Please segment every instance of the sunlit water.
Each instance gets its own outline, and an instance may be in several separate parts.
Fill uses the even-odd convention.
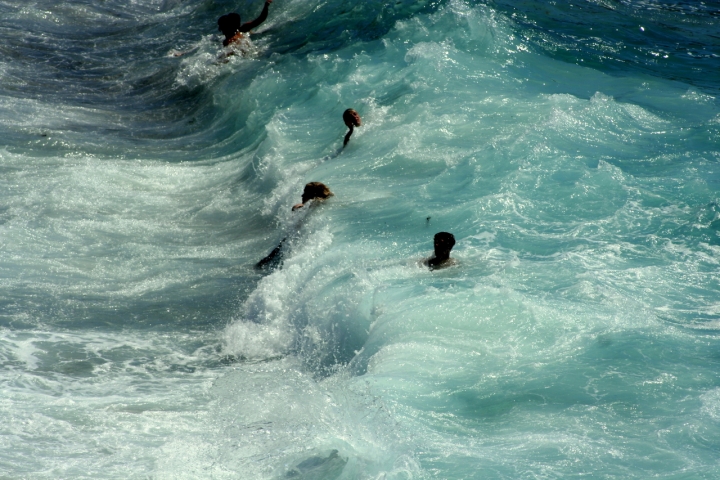
[[[117,1],[0,3],[0,461],[0,478],[466,479],[471,478],[718,478],[720,473],[720,24],[719,2],[621,1],[544,2],[277,0],[242,54],[224,58],[215,26],[218,16],[237,10],[247,22],[260,12],[261,2]],[[432,236],[440,230],[455,233],[457,266],[431,272],[419,263],[432,252]],[[290,212],[308,181],[324,181],[336,195],[316,208]],[[282,267],[260,272],[252,267],[287,236]],[[343,151],[342,111],[354,107],[364,119]]]

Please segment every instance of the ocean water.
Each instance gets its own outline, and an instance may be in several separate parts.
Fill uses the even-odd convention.
[[[261,1],[119,0],[58,2],[0,1],[0,414],[0,478],[305,479],[389,479],[720,478],[720,2],[668,0],[487,0],[274,0],[267,20],[235,56],[224,56],[216,26],[217,17],[236,10],[247,22],[260,12]],[[419,263],[432,253],[432,236],[441,230],[454,233],[456,266],[430,272]],[[335,195],[316,208],[290,212],[308,181],[326,182]],[[261,272],[252,267],[285,237],[282,266]],[[342,149],[344,109],[355,108],[364,120]]]

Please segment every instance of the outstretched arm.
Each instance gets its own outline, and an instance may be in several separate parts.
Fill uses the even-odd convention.
[[[244,23],[240,28],[239,31],[244,33],[249,31],[255,28],[264,22],[268,16],[269,4],[272,3],[272,0],[266,0],[262,11],[259,17],[252,21]]]

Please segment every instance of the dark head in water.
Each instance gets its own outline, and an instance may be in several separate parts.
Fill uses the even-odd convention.
[[[221,16],[218,20],[218,28],[224,35],[223,45],[227,46],[238,41],[242,38],[242,34],[247,32],[263,23],[267,19],[269,5],[273,0],[265,0],[265,5],[259,17],[252,21],[242,24],[240,15],[234,12]]]
[[[320,182],[311,182],[306,184],[302,195],[302,199],[303,203],[316,198],[325,199],[330,197],[334,195],[329,189],[326,185]]]
[[[346,109],[343,114],[343,118],[344,122],[348,128],[353,128],[354,126],[358,127],[362,125],[362,121],[358,113],[353,109]]]
[[[450,253],[455,244],[455,239],[453,234],[446,232],[440,232],[434,235],[434,250],[435,256],[429,259],[424,263],[432,269],[441,268],[450,265],[454,263],[450,257]]]
[[[334,195],[325,184],[318,182],[311,182],[306,184],[301,198],[302,203],[294,205],[292,208],[293,211],[303,207],[305,203],[309,202],[311,200],[324,200]]]
[[[343,114],[343,120],[345,124],[349,129],[349,131],[344,138],[344,142],[343,147],[347,144],[354,130],[354,127],[358,127],[362,125],[362,120],[358,113],[353,109],[347,109]]]
[[[218,20],[218,29],[225,35],[226,39],[232,38],[236,34],[240,28],[241,24],[241,18],[239,14],[233,12],[226,15],[221,16]]]

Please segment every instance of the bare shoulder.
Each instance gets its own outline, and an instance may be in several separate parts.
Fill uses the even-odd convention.
[[[449,259],[443,261],[436,264],[431,264],[429,263],[428,265],[431,270],[437,270],[455,266],[459,265],[458,264],[458,262],[453,258],[447,258]]]
[[[429,257],[421,260],[418,264],[422,266],[427,267],[431,270],[435,270],[442,269],[459,265],[455,258],[449,258],[443,261],[439,262],[435,261],[435,257]]]

